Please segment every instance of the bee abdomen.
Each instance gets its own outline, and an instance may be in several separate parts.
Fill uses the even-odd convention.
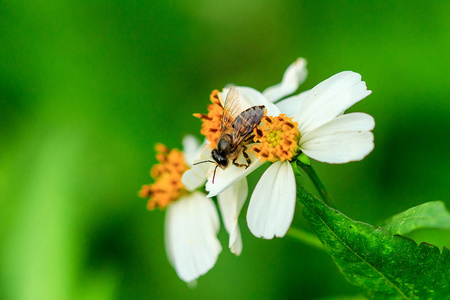
[[[241,113],[236,119],[233,124],[233,128],[237,130],[237,129],[241,129],[243,134],[250,133],[254,128],[256,126],[260,123],[262,118],[263,118],[265,110],[265,106],[261,105],[263,106],[254,106],[249,108]]]

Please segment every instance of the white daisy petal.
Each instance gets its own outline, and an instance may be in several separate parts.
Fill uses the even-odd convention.
[[[165,239],[167,255],[178,275],[183,281],[190,282],[209,271],[214,265],[221,250],[221,246],[217,238],[217,234],[219,229],[219,218],[215,207],[212,201],[199,192],[194,193],[181,198],[177,201],[168,206],[165,219]]]
[[[299,58],[287,68],[283,76],[282,82],[270,87],[263,91],[263,95],[270,101],[274,102],[284,97],[293,93],[298,89],[299,85],[303,83],[307,76],[307,67],[306,69],[307,61],[303,58]]]
[[[303,104],[305,99],[307,99],[308,90],[301,93],[297,95],[290,97],[287,98],[281,101],[276,104],[281,113],[285,114],[290,117],[293,117],[301,108]]]
[[[371,152],[374,148],[373,139],[373,133],[368,131],[364,132],[348,132],[336,134],[335,136],[327,136],[308,141],[302,145],[302,151],[309,157],[322,162],[338,164],[361,160]]]
[[[284,237],[291,224],[294,216],[296,197],[296,189],[295,176],[292,167],[288,161],[283,162],[279,161],[270,166],[263,175],[259,181],[251,197],[247,213],[247,223],[250,230],[256,237],[260,237],[271,240],[274,236],[279,237]]]
[[[183,183],[188,191],[192,191],[196,189],[201,186],[203,186],[207,178],[206,175],[212,163],[205,162],[200,164],[194,165],[187,171],[183,175],[181,179]],[[199,157],[198,155],[194,162],[208,161],[212,161],[211,156],[211,152],[212,150],[209,143],[202,147]]]
[[[200,156],[202,147],[201,146],[198,140],[198,139],[191,135],[187,135],[183,138],[182,142],[183,148],[183,152],[186,163],[189,167],[193,164],[195,159],[196,159]]]
[[[337,116],[341,114],[352,105],[368,96],[372,92],[367,89],[365,82],[361,81],[361,75],[357,73],[349,71],[344,71],[333,76],[319,84],[308,92],[306,99],[303,102],[301,107],[295,115],[294,120],[298,122],[300,131],[303,135],[330,121]]]
[[[266,97],[258,91],[252,88],[248,87],[242,87],[238,86],[237,89],[240,97],[239,101],[241,112],[251,107],[256,106],[263,105],[266,107],[268,115],[277,115],[280,113],[279,110],[272,102],[268,101]],[[226,99],[226,96],[230,88],[223,88],[222,99]]]
[[[214,173],[215,168],[210,168],[207,174],[208,181],[206,183],[205,188],[209,193],[206,197],[212,197],[217,195],[221,193],[231,186],[245,177],[256,169],[264,163],[260,159],[256,159],[255,155],[252,152],[248,151],[247,152],[252,162],[248,168],[242,167],[238,167],[234,165],[230,162],[229,166],[224,170],[219,167],[216,170],[215,178]],[[250,149],[251,145],[247,148]],[[214,183],[213,182],[213,176],[214,178]]]
[[[374,119],[370,115],[362,113],[353,113],[342,115],[307,134],[301,138],[300,145],[301,150],[308,156],[316,160],[329,163],[346,163],[352,161],[357,161],[362,159],[372,151],[374,147],[373,139],[374,139],[373,133],[369,131],[373,129],[375,125]]]
[[[300,142],[300,146],[304,143],[310,140],[318,138],[323,136],[337,134],[335,133],[354,131],[369,131],[374,129],[375,125],[375,121],[373,117],[365,113],[351,113],[342,115],[325,124],[314,130],[302,136]]]
[[[248,187],[246,178],[244,178],[223,192],[218,195],[218,201],[224,224],[226,229],[229,234],[229,248],[233,254],[240,255],[242,251],[242,240],[240,231],[238,223],[238,218],[243,205],[247,197],[248,191]]]

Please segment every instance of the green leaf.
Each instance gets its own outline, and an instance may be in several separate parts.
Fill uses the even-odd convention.
[[[450,214],[442,201],[433,201],[416,206],[411,208],[392,217],[386,221],[383,227],[385,230],[393,234],[397,234],[404,235],[417,229],[427,228],[438,229],[446,229],[450,230]]]
[[[436,246],[424,243],[417,245],[413,240],[399,236],[395,236],[380,228],[376,228],[368,224],[352,220],[338,211],[327,206],[310,194],[298,184],[298,199],[303,205],[303,212],[306,218],[324,245],[325,250],[329,253],[338,267],[345,277],[351,284],[360,288],[369,299],[449,299],[450,291],[450,251],[444,247],[442,254]]]

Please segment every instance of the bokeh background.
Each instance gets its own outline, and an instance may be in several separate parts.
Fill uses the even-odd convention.
[[[367,112],[376,118],[375,149],[364,161],[340,165],[313,164],[342,211],[350,217],[376,225],[390,215],[431,200],[442,200],[450,207],[449,175],[450,117],[450,1],[438,1],[141,1],[68,0],[42,1],[2,0],[0,4],[0,299],[317,299],[355,296],[359,291],[345,282],[329,256],[324,253],[289,238],[267,241],[254,238],[245,226],[245,212],[240,216],[245,249],[239,258],[227,251],[227,236],[222,226],[219,237],[224,248],[214,268],[198,280],[197,288],[190,288],[178,278],[166,259],[163,241],[164,211],[146,211],[146,201],[136,196],[141,184],[150,183],[149,169],[155,161],[154,143],[162,142],[171,147],[180,147],[183,135],[192,133],[199,137],[200,122],[191,116],[193,112],[205,112],[210,92],[231,82],[261,90],[280,81],[285,68],[299,56],[309,59],[309,77],[299,91],[310,88],[337,72],[351,70],[361,73],[373,93],[350,110]],[[414,234],[415,239],[450,246],[449,232],[428,231]],[[298,208],[293,224],[307,229]],[[259,172],[251,176],[251,186],[256,183]]]

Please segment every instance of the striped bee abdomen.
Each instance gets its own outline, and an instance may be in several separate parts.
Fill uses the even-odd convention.
[[[261,121],[264,115],[265,111],[265,106],[254,106],[249,108],[241,113],[240,114],[233,123],[232,126],[239,137],[244,137],[250,134],[253,130]]]

